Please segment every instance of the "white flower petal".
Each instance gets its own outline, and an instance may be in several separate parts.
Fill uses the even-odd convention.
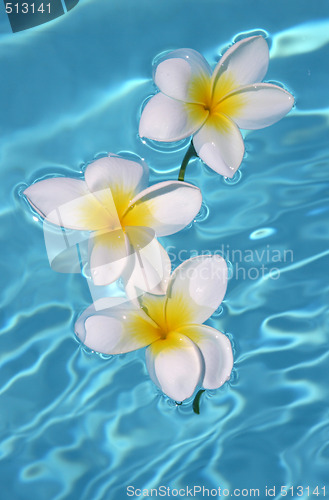
[[[208,166],[221,175],[228,177],[232,177],[241,164],[244,153],[244,143],[240,132],[238,128],[229,118],[224,115],[215,115],[210,119],[208,119],[201,129],[196,133],[193,139],[193,144],[198,155]]]
[[[122,297],[104,297],[95,301],[89,306],[84,310],[77,320],[74,328],[76,334],[83,343],[86,336],[85,326],[85,322],[88,317],[99,314],[103,315],[107,315],[111,316],[111,310],[116,310],[117,307],[127,302],[126,298]],[[129,304],[125,307],[132,308]]]
[[[194,50],[190,49],[180,49],[169,53],[166,59],[157,66],[155,73],[154,80],[160,91],[170,97],[186,102],[195,102],[193,94],[193,86],[202,80],[209,86],[211,75],[211,70],[207,62],[201,54]]]
[[[128,251],[126,237],[122,229],[117,230],[96,235],[94,238],[90,259],[90,269],[92,278],[95,285],[107,285],[118,279],[121,275],[127,263],[127,255]]]
[[[95,351],[107,354],[118,354],[132,351],[146,346],[158,340],[160,336],[157,326],[141,309],[137,309],[131,304],[120,304],[121,298],[112,298],[102,303],[111,306],[103,310],[97,303],[98,311],[94,305],[90,306],[80,317],[77,321],[75,327],[75,332],[80,339],[86,346]]]
[[[148,227],[136,226],[125,226],[125,232],[129,240],[131,247],[131,252],[135,253],[140,252],[146,247],[152,244],[156,237],[154,230]]]
[[[173,332],[165,339],[156,341],[146,349],[146,364],[151,378],[155,384],[159,386],[164,393],[176,401],[182,401],[192,396],[199,382],[202,375],[202,360],[199,350],[191,340],[179,333]]]
[[[227,93],[242,86],[257,82],[261,82],[265,76],[268,68],[269,58],[269,52],[266,40],[261,36],[255,36],[241,40],[230,47],[224,54],[217,65],[215,69],[212,77],[215,94],[222,97]]]
[[[168,142],[181,140],[192,135],[202,124],[206,118],[208,113],[204,110],[199,110],[199,106],[195,106],[191,104],[186,104],[180,101],[171,98],[159,92],[149,100],[142,113],[139,126],[139,133],[140,137],[145,137],[154,140]],[[194,112],[194,107],[197,107],[197,112]]]
[[[133,227],[126,227],[126,233],[132,245],[134,253],[129,256],[129,263],[123,275],[126,293],[128,297],[132,300],[139,296],[143,292],[147,291],[153,294],[164,294],[170,276],[171,266],[170,258],[162,246],[154,237],[154,231],[147,228]]]
[[[88,251],[90,235],[90,231],[76,231],[55,226],[55,225],[45,220],[43,224],[43,231],[49,264],[54,271],[64,273],[77,273],[81,274],[81,269],[88,260]]]
[[[187,183],[178,181],[166,181],[154,185],[150,187],[138,194],[131,204],[131,208],[123,218],[122,223],[126,226],[141,226],[153,228],[157,236],[164,236],[178,232],[189,224],[197,214],[200,209],[202,201],[202,196],[199,188]]]
[[[202,384],[205,389],[215,389],[221,386],[229,379],[233,365],[233,356],[231,344],[228,338],[222,333],[215,329],[205,325],[188,325],[179,329],[179,332],[189,337],[192,341],[196,343],[200,350],[204,359],[205,369],[203,382]]]
[[[85,172],[85,179],[88,187],[108,210],[111,212],[113,203],[119,215],[120,216],[127,207],[136,194],[147,186],[148,176],[148,167],[142,160],[140,163],[122,158],[114,155],[111,155],[95,161],[88,165]]]
[[[32,185],[23,192],[32,206],[43,218],[52,223],[69,229],[86,230],[94,230],[101,229],[107,226],[108,215],[102,206],[89,190],[85,182],[81,180],[63,177],[58,177],[40,181]]]
[[[225,295],[227,284],[227,266],[225,261],[220,255],[204,255],[189,259],[175,269],[169,282],[167,293],[168,298],[166,306],[166,319],[170,329],[175,330],[179,327],[185,324],[201,324],[209,318],[221,303]]]
[[[257,83],[259,84],[249,85],[240,89],[236,92],[234,92],[224,99],[220,105],[231,111],[229,115],[240,128],[245,129],[260,129],[271,125],[285,116],[291,109],[294,103],[294,98],[289,92],[275,85],[263,83]]]

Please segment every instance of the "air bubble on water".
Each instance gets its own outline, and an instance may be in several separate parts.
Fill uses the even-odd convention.
[[[139,121],[143,111],[148,102],[155,94],[150,94],[144,99],[139,109],[137,116],[138,121]]]
[[[178,141],[170,142],[161,142],[153,140],[146,138],[140,138],[141,142],[148,147],[153,150],[157,152],[168,153],[175,153],[185,148],[186,148],[190,141],[190,137]]]
[[[226,177],[224,179],[224,183],[231,186],[234,185],[235,185],[240,182],[241,178],[242,178],[242,174],[241,170],[237,170],[232,178]]]
[[[162,52],[156,55],[152,61],[152,63],[153,73],[154,73],[157,66],[164,60],[168,58],[168,55],[173,51],[169,49],[169,50],[162,51]],[[154,77],[154,74],[153,75]]]
[[[144,158],[141,157],[137,154],[133,152],[125,150],[121,150],[123,151],[120,151],[116,154],[110,154],[108,155],[109,157],[114,156],[118,156],[124,159],[138,163],[141,163],[145,161]]]
[[[279,81],[273,80],[267,80],[263,83],[266,83],[277,86],[281,88],[285,89],[285,87],[283,83]]]
[[[238,375],[238,371],[233,367],[230,377],[228,381],[230,385],[236,385],[239,379]]]
[[[207,205],[203,202],[202,202],[200,210],[196,216],[194,220],[194,222],[202,222],[208,218],[209,214],[209,209]]]
[[[91,279],[91,274],[89,264],[87,261],[83,266],[81,272],[82,276],[86,278],[87,279]]]
[[[99,353],[98,354],[98,355],[101,359],[106,360],[112,359],[114,356],[109,354]]]
[[[221,304],[215,311],[212,316],[213,319],[219,318],[223,314],[224,310],[223,306]]]
[[[232,262],[230,260],[226,260],[226,262],[228,270],[228,280],[232,278],[234,273],[234,268]]]
[[[119,278],[116,282],[118,289],[122,291],[125,291],[125,284],[123,279],[121,278]]]
[[[266,30],[260,29],[252,29],[254,30],[250,30],[242,32],[241,32],[238,34],[233,38],[233,42],[236,43],[244,39],[255,36],[261,36],[266,39],[270,39],[271,38],[269,34]]]
[[[249,235],[249,239],[254,240],[262,239],[270,236],[276,233],[276,228],[266,227],[265,228],[261,228],[254,231]]]
[[[94,160],[93,161],[103,158],[108,156],[108,153],[104,151],[105,152],[100,152],[95,154],[94,156]]]

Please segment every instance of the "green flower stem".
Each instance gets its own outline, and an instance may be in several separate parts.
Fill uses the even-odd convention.
[[[203,390],[199,390],[194,399],[193,404],[193,410],[195,414],[200,414],[200,409],[199,407],[200,403],[200,399],[202,395],[205,391],[204,388]]]
[[[198,156],[193,145],[192,140],[189,147],[183,159],[179,173],[178,180],[180,181],[184,181],[185,176],[185,172],[188,164],[191,159]]]

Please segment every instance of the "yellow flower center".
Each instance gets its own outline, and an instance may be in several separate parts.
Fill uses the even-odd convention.
[[[145,312],[153,321],[157,325],[155,341],[152,344],[152,350],[154,354],[158,353],[164,349],[174,349],[179,348],[184,337],[178,330],[184,325],[191,323],[191,306],[180,296],[175,298],[175,302],[168,305],[167,300],[167,296],[158,296],[149,294],[145,294],[142,300],[142,307]],[[150,334],[144,329],[145,338],[150,338]]]
[[[128,190],[123,186],[118,185],[109,187],[105,186],[100,190],[82,197],[79,206],[79,219],[84,222],[86,227],[91,231],[95,231],[104,234],[104,232],[114,231],[119,229],[124,231],[126,226],[141,226],[148,227],[151,225],[152,213],[152,201],[146,202],[137,202],[132,206],[130,206],[132,200],[137,193],[133,190]]]
[[[190,120],[194,123],[201,124],[209,120],[216,123],[219,128],[222,116],[233,117],[237,116],[244,105],[244,98],[238,93],[231,96],[227,97],[231,92],[237,89],[238,85],[232,76],[228,73],[224,73],[217,79],[213,83],[210,76],[204,74],[198,75],[191,80],[188,95],[188,101],[185,105]],[[223,120],[222,127],[224,130],[228,127]]]

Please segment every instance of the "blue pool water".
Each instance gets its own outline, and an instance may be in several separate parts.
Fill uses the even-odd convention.
[[[281,498],[281,486],[294,487],[285,498],[323,498],[329,495],[329,348],[328,282],[329,94],[329,1],[203,0],[82,0],[72,11],[44,26],[12,34],[2,4],[0,13],[1,115],[0,147],[1,321],[0,350],[0,452],[1,500],[119,500],[127,498],[127,486],[152,489],[163,486],[175,489],[198,486],[231,494],[238,488],[251,498],[250,489],[259,489],[259,498]],[[234,346],[234,370],[230,381],[220,389],[202,395],[199,415],[193,414],[191,402],[178,407],[160,394],[147,376],[143,351],[110,358],[84,351],[74,338],[73,327],[76,317],[92,300],[83,276],[55,273],[48,264],[40,220],[36,221],[21,195],[25,186],[45,175],[76,175],[85,163],[107,152],[132,152],[146,159],[151,169],[151,182],[177,178],[186,143],[168,148],[141,143],[137,133],[142,102],[155,91],[151,79],[153,58],[165,50],[190,46],[204,54],[213,65],[234,38],[245,34],[264,33],[272,50],[267,81],[281,82],[296,96],[297,106],[284,120],[269,128],[245,134],[246,154],[239,174],[229,183],[196,160],[188,168],[186,180],[201,187],[205,205],[202,215],[187,230],[162,240],[175,257],[223,248],[232,271],[225,302],[209,323],[228,334]],[[318,485],[319,497],[311,494]]]

